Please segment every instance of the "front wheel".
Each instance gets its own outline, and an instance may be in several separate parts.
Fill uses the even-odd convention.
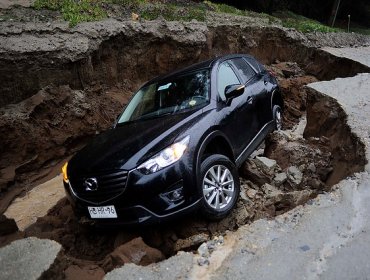
[[[211,220],[220,220],[229,214],[236,204],[240,191],[240,185],[239,178],[236,166],[225,156],[219,154],[215,154],[206,158],[201,165],[201,181],[202,203],[201,211],[205,217]]]

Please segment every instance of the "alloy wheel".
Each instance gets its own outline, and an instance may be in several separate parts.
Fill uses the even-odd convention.
[[[217,210],[224,208],[231,202],[234,195],[235,190],[234,185],[234,180],[232,174],[228,168],[223,165],[212,165],[206,173],[204,177],[202,187],[203,191],[203,195],[207,204],[211,207]]]

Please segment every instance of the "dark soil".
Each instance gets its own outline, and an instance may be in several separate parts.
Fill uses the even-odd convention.
[[[50,210],[48,214],[22,232],[16,232],[0,238],[0,243],[4,245],[16,239],[32,236],[51,239],[61,243],[63,248],[56,261],[42,277],[60,279],[72,277],[101,279],[106,273],[129,262],[144,265],[160,261],[175,254],[180,250],[194,251],[203,243],[261,218],[272,218],[308,201],[319,193],[330,190],[333,174],[339,180],[346,175],[336,164],[339,150],[333,143],[338,142],[338,138],[343,139],[349,143],[356,143],[348,130],[344,129],[339,133],[328,133],[313,125],[309,119],[305,134],[311,136],[306,139],[293,130],[308,109],[311,113],[311,104],[307,102],[307,91],[303,86],[318,79],[306,74],[297,64],[289,62],[278,62],[268,66],[278,78],[285,101],[284,128],[293,129],[282,132],[275,132],[266,139],[265,146],[258,150],[240,169],[241,179],[241,195],[236,207],[229,216],[219,222],[210,222],[197,215],[181,218],[164,225],[138,229],[106,228],[96,228],[82,220],[77,219],[67,199],[63,199]],[[47,88],[18,108],[17,113],[12,112],[19,124],[18,135],[30,128],[35,128],[35,123],[22,122],[20,116],[33,115],[35,119],[42,120],[43,125],[37,131],[47,139],[47,135],[52,135],[55,140],[52,145],[45,142],[40,142],[45,148],[62,143],[78,143],[70,146],[69,151],[76,151],[84,142],[86,138],[68,138],[72,131],[88,131],[85,137],[94,133],[94,129],[100,130],[112,120],[106,116],[116,114],[127,100],[127,95],[120,95],[118,91],[105,91],[99,90],[97,94],[92,91],[74,93],[80,99],[73,98],[72,92],[68,87]],[[266,156],[271,159],[275,159],[276,163],[272,169],[265,167],[255,156]],[[345,127],[345,117],[338,106],[334,127]],[[60,154],[52,154],[54,160],[58,161],[66,156],[64,149]],[[358,166],[346,161],[347,170],[354,170]],[[49,112],[55,112],[55,108],[60,111],[51,118]],[[361,162],[363,154],[357,152],[357,159]],[[348,149],[355,149],[357,144],[351,144]],[[286,180],[280,180],[277,175],[285,176]],[[38,140],[23,145],[38,144]],[[52,119],[55,123],[50,125]],[[103,123],[102,127],[96,125]],[[27,174],[27,169],[22,171]],[[51,167],[45,166],[45,170]]]

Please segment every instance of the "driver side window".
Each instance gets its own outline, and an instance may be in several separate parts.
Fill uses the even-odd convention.
[[[217,87],[219,95],[223,101],[224,100],[226,99],[224,94],[226,86],[236,84],[240,84],[240,82],[237,77],[233,70],[228,62],[223,62],[220,66],[218,71],[217,80]]]

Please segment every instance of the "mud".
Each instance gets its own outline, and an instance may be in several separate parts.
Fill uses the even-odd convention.
[[[232,19],[227,25],[209,17],[207,24],[198,22],[180,23],[159,21],[149,22],[119,22],[115,20],[83,24],[71,30],[64,22],[21,24],[0,23],[0,74],[3,80],[0,105],[0,133],[8,136],[1,139],[0,152],[0,214],[4,211],[15,196],[59,173],[60,165],[83,146],[93,135],[109,128],[134,90],[143,82],[156,75],[218,55],[237,52],[250,53],[263,61],[278,78],[285,102],[284,131],[271,134],[264,144],[241,168],[241,194],[237,206],[230,216],[217,223],[206,221],[197,215],[182,218],[165,225],[143,229],[97,229],[76,218],[66,199],[59,201],[46,215],[24,230],[0,236],[0,247],[14,240],[30,236],[52,239],[63,245],[63,250],[52,267],[43,275],[43,279],[100,279],[108,272],[129,262],[144,265],[163,260],[181,250],[195,252],[205,242],[210,250],[222,241],[227,232],[264,217],[271,218],[302,204],[307,203],[319,193],[330,190],[330,186],[354,172],[362,170],[365,163],[364,146],[351,132],[346,123],[345,113],[334,100],[315,94],[304,87],[308,83],[330,78],[348,76],[369,68],[344,58],[337,58],[314,47],[325,45],[364,45],[369,41],[360,36],[346,42],[334,36],[322,39],[320,34],[308,36],[276,26],[262,27],[265,23]],[[201,262],[207,263],[206,253]],[[307,125],[303,134],[306,114]],[[10,226],[15,224],[7,220]]]
[[[369,38],[365,36],[353,36],[351,40],[340,34],[322,39],[320,34],[311,34],[309,38],[299,32],[285,29],[278,25],[269,25],[265,19],[217,15],[209,13],[206,22],[168,22],[161,20],[151,21],[121,21],[110,19],[100,22],[85,23],[73,28],[55,18],[46,24],[36,17],[32,19],[23,18],[24,22],[0,21],[0,74],[2,81],[0,96],[0,126],[0,133],[8,136],[1,138],[0,155],[0,213],[4,212],[13,199],[36,185],[58,174],[61,163],[84,145],[90,136],[109,128],[131,94],[145,81],[157,75],[218,55],[229,53],[250,53],[276,70],[286,103],[285,124],[290,129],[306,110],[304,84],[321,79],[351,75],[369,68],[345,58],[338,58],[314,47],[316,46],[341,44],[350,45],[363,45],[370,44]],[[21,16],[27,15],[27,8],[14,8],[11,12],[19,12]],[[296,61],[285,64],[278,61]]]
[[[120,91],[119,93],[113,89],[105,90],[99,86],[93,87],[83,91],[73,90],[68,86],[49,86],[27,99],[17,104],[0,108],[0,133],[7,136],[2,139],[0,147],[1,158],[0,163],[0,214],[5,210],[13,197],[23,191],[29,190],[34,184],[59,174],[61,165],[63,161],[82,147],[88,138],[112,126],[116,117],[127,101],[130,95]]]
[[[64,249],[57,261],[43,276],[44,278],[69,279],[88,277],[94,279],[100,279],[109,271],[126,263],[145,265],[163,260],[181,251],[196,252],[201,244],[207,244],[207,248],[214,248],[227,233],[261,218],[272,218],[297,206],[306,203],[324,191],[329,191],[334,178],[338,180],[359,169],[364,161],[364,155],[349,130],[345,128],[345,116],[338,105],[333,101],[323,97],[313,96],[304,88],[304,84],[318,80],[314,76],[306,75],[305,71],[295,63],[287,62],[277,62],[267,67],[275,73],[281,85],[286,105],[284,130],[272,133],[265,142],[241,168],[241,195],[236,207],[229,216],[217,223],[207,221],[197,215],[182,218],[164,225],[141,229],[97,229],[81,220],[77,220],[67,200],[62,198],[44,217],[38,218],[36,222],[24,230],[0,237],[0,243],[4,245],[15,239],[32,236],[51,239],[61,243]],[[31,113],[24,109],[19,109],[18,116],[27,116],[36,111],[39,118],[44,116],[52,104],[62,104],[61,110],[68,108],[67,112],[81,112],[76,109],[87,107],[80,101],[76,102],[67,95],[56,100],[48,96],[53,93],[43,91],[39,94],[44,97],[38,105],[45,110],[33,109]],[[317,117],[327,113],[328,108],[337,108],[335,118],[328,118],[333,132],[329,129],[320,130],[314,123],[318,121]],[[357,151],[351,161],[347,161],[337,143],[340,139],[349,145],[346,154]],[[69,125],[55,123],[62,129],[77,129],[72,119],[73,114],[67,113]],[[312,108],[311,98],[322,98],[323,106]],[[90,97],[89,104],[103,101],[94,97],[88,92],[82,92]],[[84,109],[83,117],[87,124],[92,110]],[[207,254],[202,256],[200,266],[208,263]],[[32,102],[31,108],[40,108]],[[62,88],[69,93],[73,91],[68,88]],[[62,144],[69,138],[62,138]],[[49,129],[47,133],[56,133]],[[307,127],[305,116],[307,110]],[[76,122],[82,123],[79,117]],[[92,126],[97,130],[102,128]],[[83,143],[77,138],[77,143]],[[303,129],[306,137],[303,137]],[[86,128],[82,125],[81,130]]]

